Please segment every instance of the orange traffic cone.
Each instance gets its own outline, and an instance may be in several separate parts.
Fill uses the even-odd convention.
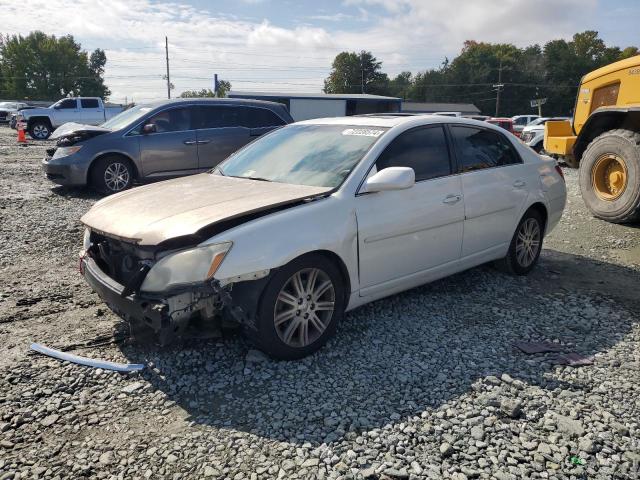
[[[17,142],[21,144],[26,144],[27,142],[24,130],[19,124],[18,129],[18,133]]]

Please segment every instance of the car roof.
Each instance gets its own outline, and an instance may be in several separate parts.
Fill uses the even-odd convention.
[[[450,124],[455,123],[499,129],[500,128],[486,122],[462,117],[450,117],[427,114],[409,115],[401,115],[395,116],[388,114],[382,115],[371,115],[319,118],[312,119],[296,122],[295,125],[341,125],[371,127],[382,127],[391,128],[405,124],[409,124],[417,126],[431,124]]]
[[[253,105],[274,108],[287,108],[283,104],[276,102],[262,100],[248,99],[224,98],[197,98],[182,98],[158,100],[146,103],[143,105],[154,108],[169,105],[192,104],[223,104],[246,105]]]

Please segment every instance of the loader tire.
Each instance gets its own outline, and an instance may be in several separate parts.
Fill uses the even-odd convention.
[[[603,133],[590,142],[581,159],[579,169],[579,180],[582,196],[585,203],[595,217],[613,223],[628,223],[640,220],[640,133],[624,129],[617,129]]]

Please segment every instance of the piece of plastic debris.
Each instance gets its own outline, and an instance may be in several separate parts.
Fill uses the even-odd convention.
[[[51,357],[81,365],[86,366],[121,372],[134,372],[144,369],[144,364],[127,364],[94,359],[83,357],[58,350],[36,343],[31,343],[30,349]]]
[[[565,348],[563,346],[555,343],[545,341],[539,342],[531,342],[519,341],[521,342],[516,342],[512,345],[525,353],[530,354],[544,353],[551,352],[558,352],[563,350]]]
[[[579,457],[575,456],[573,456],[570,458],[570,462],[574,465],[584,465],[584,460]]]
[[[555,359],[554,363],[558,365],[565,365],[574,367],[592,365],[595,360],[595,356],[584,356],[580,354],[576,353],[569,353],[567,354],[560,355]]]

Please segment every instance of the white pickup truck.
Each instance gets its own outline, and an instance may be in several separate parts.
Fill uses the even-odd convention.
[[[122,107],[116,106],[105,106],[102,99],[97,97],[75,97],[73,98],[65,98],[46,108],[38,108],[21,111],[21,119],[26,125],[27,130],[32,138],[40,140],[48,138],[57,127],[69,122],[92,125],[99,125],[122,111]]]

